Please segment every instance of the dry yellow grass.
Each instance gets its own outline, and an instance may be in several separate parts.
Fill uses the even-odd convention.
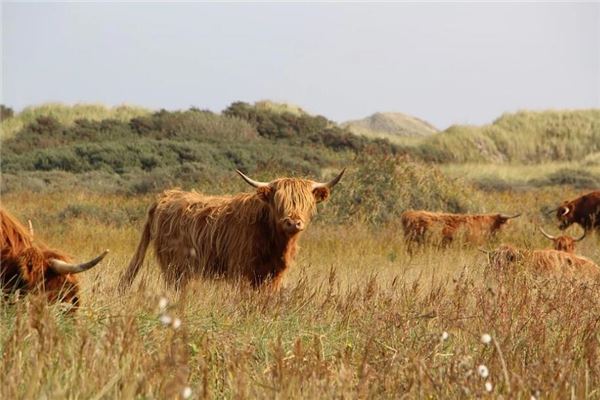
[[[109,247],[111,254],[101,266],[83,275],[83,307],[73,319],[31,297],[14,306],[0,303],[0,398],[80,398],[85,399],[182,398],[189,387],[192,398],[466,398],[487,396],[509,398],[599,398],[600,379],[599,336],[600,284],[550,280],[525,273],[499,281],[494,278],[494,271],[485,270],[485,257],[475,249],[456,247],[443,251],[427,249],[411,258],[406,252],[400,229],[394,223],[380,227],[334,225],[323,219],[307,229],[296,264],[287,277],[287,289],[278,294],[254,292],[223,281],[198,281],[178,294],[164,287],[152,256],[132,290],[124,297],[116,296],[116,283],[136,246],[149,196],[134,198],[77,193],[42,195],[15,193],[2,197],[2,204],[23,219],[33,219],[36,236],[83,259]],[[553,204],[559,194],[571,198],[573,191],[562,190],[487,195],[490,208],[526,210],[525,216],[517,220],[496,240],[526,247],[549,247],[546,239],[535,233],[535,223],[547,223],[539,215],[540,204]],[[581,243],[577,252],[600,262],[599,237],[589,237]],[[109,214],[67,215],[63,210],[93,205]],[[123,209],[132,215],[131,222],[106,218],[112,211],[121,217]],[[158,308],[161,295],[170,299],[165,311]],[[490,373],[485,379],[477,371],[484,364]],[[491,334],[491,343],[483,344],[481,335]],[[182,325],[175,330],[172,322],[178,317]]]

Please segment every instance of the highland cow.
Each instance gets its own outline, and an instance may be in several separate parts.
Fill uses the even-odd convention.
[[[587,232],[591,230],[597,230],[600,234],[600,191],[594,191],[579,197],[573,200],[563,202],[558,208],[552,211],[556,211],[556,217],[559,222],[559,229],[564,230],[574,223],[578,224]]]
[[[575,249],[576,243],[584,239],[586,235],[585,230],[582,236],[578,238],[574,238],[570,236],[565,235],[559,236],[555,236],[551,235],[546,232],[540,227],[538,227],[539,231],[547,238],[553,242],[553,246],[555,250],[563,251],[569,253],[575,253]]]
[[[489,260],[489,265],[495,270],[503,272],[513,271],[519,266],[529,269],[535,273],[546,276],[565,277],[571,278],[575,277],[593,279],[598,279],[600,276],[600,268],[590,259],[562,251],[554,250],[532,250],[516,248],[510,245],[503,245],[490,252],[484,251],[488,254]]]
[[[465,242],[479,244],[484,242],[496,234],[509,220],[520,216],[521,214],[510,215],[498,214],[476,214],[472,215],[444,213],[423,211],[404,211],[401,216],[401,221],[405,238],[411,249],[414,244],[423,244],[426,240],[437,241],[443,245],[447,245],[456,240],[460,239]]]
[[[247,183],[256,188],[256,192],[225,196],[210,196],[194,192],[171,190],[163,192],[149,209],[142,235],[136,251],[127,269],[121,278],[119,286],[121,292],[130,286],[143,263],[149,242],[153,241],[155,253],[165,281],[172,286],[181,287],[195,276],[223,277],[231,279],[242,279],[258,287],[269,281],[271,288],[278,289],[284,274],[294,259],[301,234],[307,227],[318,203],[328,198],[333,187],[341,178],[344,171],[326,184],[304,179],[283,178],[268,182],[258,182],[235,170]]]
[[[70,257],[60,251],[48,248],[45,244],[35,241],[31,233],[14,217],[4,210],[0,208],[0,284],[4,295],[18,291],[24,294],[31,293],[41,293],[47,296],[48,302],[65,302],[76,306],[80,303],[78,282],[75,274],[88,270],[98,264],[108,254],[107,250],[93,260],[79,264],[72,263]]]

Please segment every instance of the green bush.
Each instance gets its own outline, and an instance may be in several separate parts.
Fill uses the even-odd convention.
[[[477,210],[474,190],[460,181],[448,178],[436,167],[413,161],[405,157],[391,156],[368,152],[359,156],[348,171],[346,176],[336,189],[336,193],[326,211],[338,219],[371,223],[376,224],[398,220],[403,211],[411,209],[421,209],[433,211],[456,212],[464,212]]]
[[[529,184],[537,186],[562,185],[566,185],[581,189],[595,189],[600,187],[600,176],[593,174],[587,170],[581,169],[563,168],[553,173],[542,179],[532,180]]]

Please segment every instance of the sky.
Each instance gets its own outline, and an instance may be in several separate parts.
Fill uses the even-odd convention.
[[[442,129],[454,123],[488,124],[503,113],[525,109],[600,108],[600,3],[403,3],[399,4],[145,3],[20,3],[2,1],[2,103],[16,109],[45,102],[131,104],[157,109],[186,109],[192,106],[219,112],[235,101],[253,102],[266,99],[294,103],[309,111],[339,122],[361,118],[376,112],[401,112],[417,116]]]

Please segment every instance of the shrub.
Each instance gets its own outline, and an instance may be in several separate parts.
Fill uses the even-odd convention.
[[[402,212],[409,209],[422,209],[434,211],[457,212],[465,212],[477,209],[473,196],[474,190],[458,180],[448,178],[437,168],[402,157],[368,153],[364,153],[356,159],[353,167],[347,173],[347,177],[336,189],[336,193],[327,211],[339,219],[372,223],[377,224],[397,220]]]
[[[2,104],[0,104],[0,122],[10,118],[13,117],[14,113],[13,109]]]
[[[583,169],[563,168],[553,173],[542,179],[538,179],[530,181],[530,184],[538,186],[559,185],[568,185],[580,189],[594,189],[600,187],[600,177],[588,171]]]

